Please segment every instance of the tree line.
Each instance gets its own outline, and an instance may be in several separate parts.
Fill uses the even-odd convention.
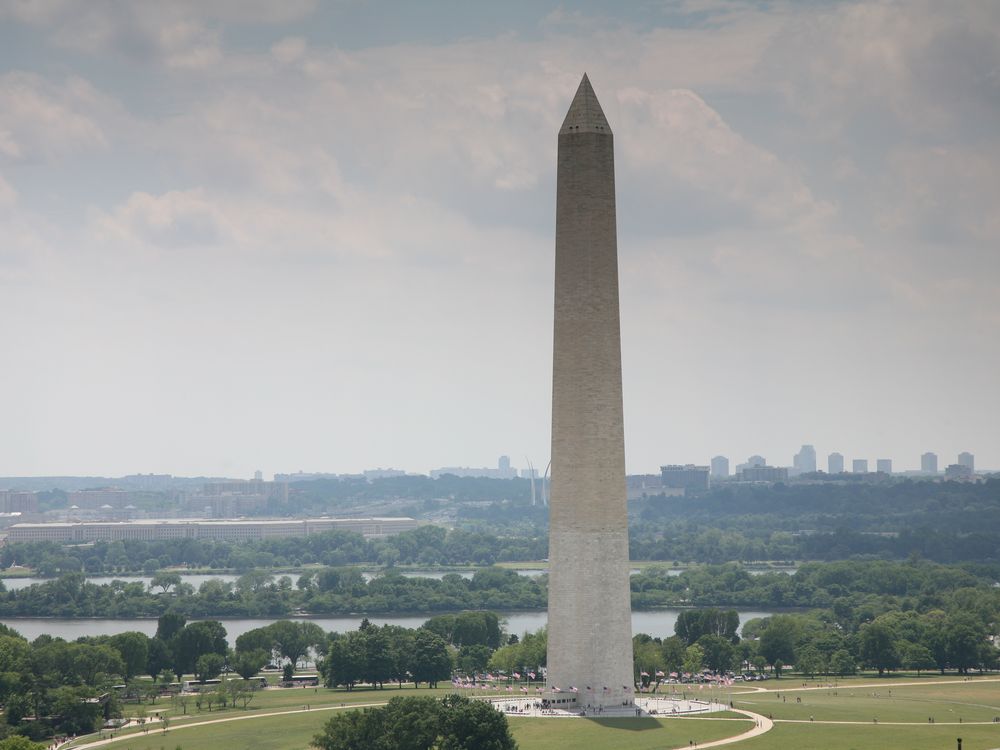
[[[18,590],[0,592],[0,616],[107,617],[155,617],[171,611],[189,617],[282,617],[294,612],[315,614],[455,612],[465,610],[543,610],[547,603],[547,576],[529,577],[498,567],[481,568],[469,579],[450,573],[439,579],[404,576],[392,568],[369,580],[357,568],[329,568],[303,572],[294,582],[289,575],[275,579],[268,571],[247,571],[233,583],[214,579],[203,582],[197,591],[175,574],[157,573],[148,586],[140,582],[115,581],[99,585],[88,582],[82,573],[72,573]],[[883,606],[923,607],[944,606],[958,591],[973,590],[986,601],[995,601],[1000,593],[993,585],[1000,577],[1000,564],[943,565],[922,561],[893,562],[874,560],[803,564],[795,573],[769,572],[757,575],[738,564],[695,566],[675,575],[667,568],[651,566],[630,577],[632,605],[635,609],[696,606],[828,608],[861,621]]]
[[[548,552],[545,536],[503,538],[490,534],[426,525],[394,536],[369,540],[355,532],[333,531],[302,537],[284,537],[236,543],[204,539],[100,541],[90,545],[69,546],[47,541],[13,543],[0,548],[0,565],[7,567],[16,564],[33,569],[43,576],[53,576],[68,572],[84,572],[89,575],[152,574],[162,569],[184,567],[245,571],[258,568],[295,568],[317,564],[331,566],[365,564],[385,566],[402,565],[491,565],[496,562],[543,559]]]

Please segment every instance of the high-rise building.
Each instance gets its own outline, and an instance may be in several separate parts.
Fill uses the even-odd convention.
[[[852,473],[857,474],[865,474],[869,473],[868,459],[854,459],[852,462]]]
[[[962,481],[967,480],[972,480],[975,476],[973,468],[963,464],[951,464],[946,467],[944,474],[946,480]]]
[[[761,455],[753,455],[748,458],[746,462],[741,464],[737,464],[736,469],[736,473],[739,474],[746,469],[751,468],[762,467],[767,465],[766,461]]]
[[[558,135],[551,467],[546,698],[560,708],[585,704],[619,707],[634,700],[624,440],[613,142],[612,132],[588,79],[584,75]]]
[[[760,482],[780,482],[788,480],[788,469],[785,467],[761,466],[751,466],[743,469],[739,474],[739,479],[743,481]]]
[[[729,460],[727,457],[719,455],[712,458],[711,461],[711,477],[714,479],[720,479],[729,477]]]
[[[958,465],[963,466],[969,469],[973,472],[975,471],[974,460],[974,455],[968,452],[963,452],[958,454],[958,459],[957,461]]]
[[[876,459],[876,472],[885,474],[890,475],[892,474],[892,459]]]
[[[932,452],[927,452],[921,455],[921,472],[929,474],[938,474],[938,458],[936,454]]]
[[[828,455],[828,474],[832,475],[844,473],[844,459],[843,455],[837,452],[835,452]]]
[[[803,445],[798,453],[793,457],[793,467],[796,474],[814,473],[817,467],[816,462],[816,453],[815,448],[811,445]]]
[[[671,465],[661,466],[661,481],[663,487],[685,489],[685,494],[708,491],[709,487],[709,466],[685,465]]]

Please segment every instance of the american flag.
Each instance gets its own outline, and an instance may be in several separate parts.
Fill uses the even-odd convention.
[[[663,677],[665,676],[663,671],[659,671],[658,669],[655,674],[656,677]]]
[[[648,677],[650,676],[648,672],[643,671],[639,673],[641,677]]]
[[[530,679],[534,680],[536,676],[535,672],[531,671],[533,672],[529,672],[528,675]]]

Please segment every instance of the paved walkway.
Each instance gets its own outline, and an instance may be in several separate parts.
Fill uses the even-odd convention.
[[[341,705],[329,705],[313,707],[306,709],[293,709],[226,717],[217,719],[184,723],[176,723],[174,719],[166,730],[162,730],[157,720],[147,719],[146,725],[164,734],[189,728],[197,728],[209,725],[275,716],[317,712],[382,706],[386,705],[386,701],[374,703],[361,703]],[[130,740],[143,736],[142,732],[134,732],[74,745],[69,750],[83,750],[87,748],[96,748],[119,742]]]
[[[754,726],[747,731],[740,734],[718,740],[697,744],[697,748],[706,748],[717,747],[740,742],[765,733],[769,731],[773,728],[774,722],[764,716],[747,711],[738,709],[728,709],[743,715],[754,721]],[[695,720],[699,717],[686,717]],[[707,718],[701,720],[712,720]]]

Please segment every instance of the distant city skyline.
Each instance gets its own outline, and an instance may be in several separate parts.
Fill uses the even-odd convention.
[[[661,464],[702,465],[721,452],[735,465],[754,453],[787,467],[805,442],[825,455],[892,459],[896,471],[917,469],[920,454],[935,451],[943,468],[968,449],[981,469],[1000,468],[1000,336],[1000,221],[1000,135],[996,72],[1000,67],[1000,2],[684,2],[378,3],[0,2],[0,334],[7,360],[0,370],[0,476],[157,473],[251,477],[254,470],[355,473],[382,465],[423,473],[440,466],[490,466],[502,452],[542,467],[550,451],[555,165],[547,156],[577,81],[587,71],[621,146],[616,165],[626,463],[629,473],[655,473]]]
[[[435,477],[448,474],[465,477],[508,478],[541,478],[548,456],[541,462],[526,456],[521,467],[514,463],[508,454],[500,454],[495,459],[495,467],[448,465],[429,468],[364,467],[357,470],[339,470],[335,467],[273,471],[269,473],[257,468],[245,475],[214,472],[203,474],[186,474],[178,472],[128,472],[119,474],[106,472],[55,472],[48,474],[5,473],[0,476],[28,478],[50,476],[124,478],[139,482],[147,478],[149,483],[160,477],[227,477],[260,480],[264,475],[287,481],[304,481],[342,476],[377,478],[416,475]],[[885,452],[878,452],[878,458],[860,457],[845,459],[843,452],[834,451],[827,455],[824,466],[820,466],[816,448],[810,444],[801,444],[800,450],[786,459],[774,459],[755,453],[742,460],[731,454],[715,454],[709,459],[699,459],[693,463],[706,465],[713,479],[735,476],[745,469],[762,466],[788,468],[791,476],[817,470],[829,473],[852,471],[855,462],[863,462],[885,473],[943,473],[947,465],[959,465],[978,472],[1000,471],[1000,467],[977,467],[976,452],[960,450],[952,461],[947,454],[926,450],[908,461],[885,457]],[[626,469],[629,475],[659,475],[664,463],[654,468]],[[663,461],[673,461],[673,456],[665,456]]]

